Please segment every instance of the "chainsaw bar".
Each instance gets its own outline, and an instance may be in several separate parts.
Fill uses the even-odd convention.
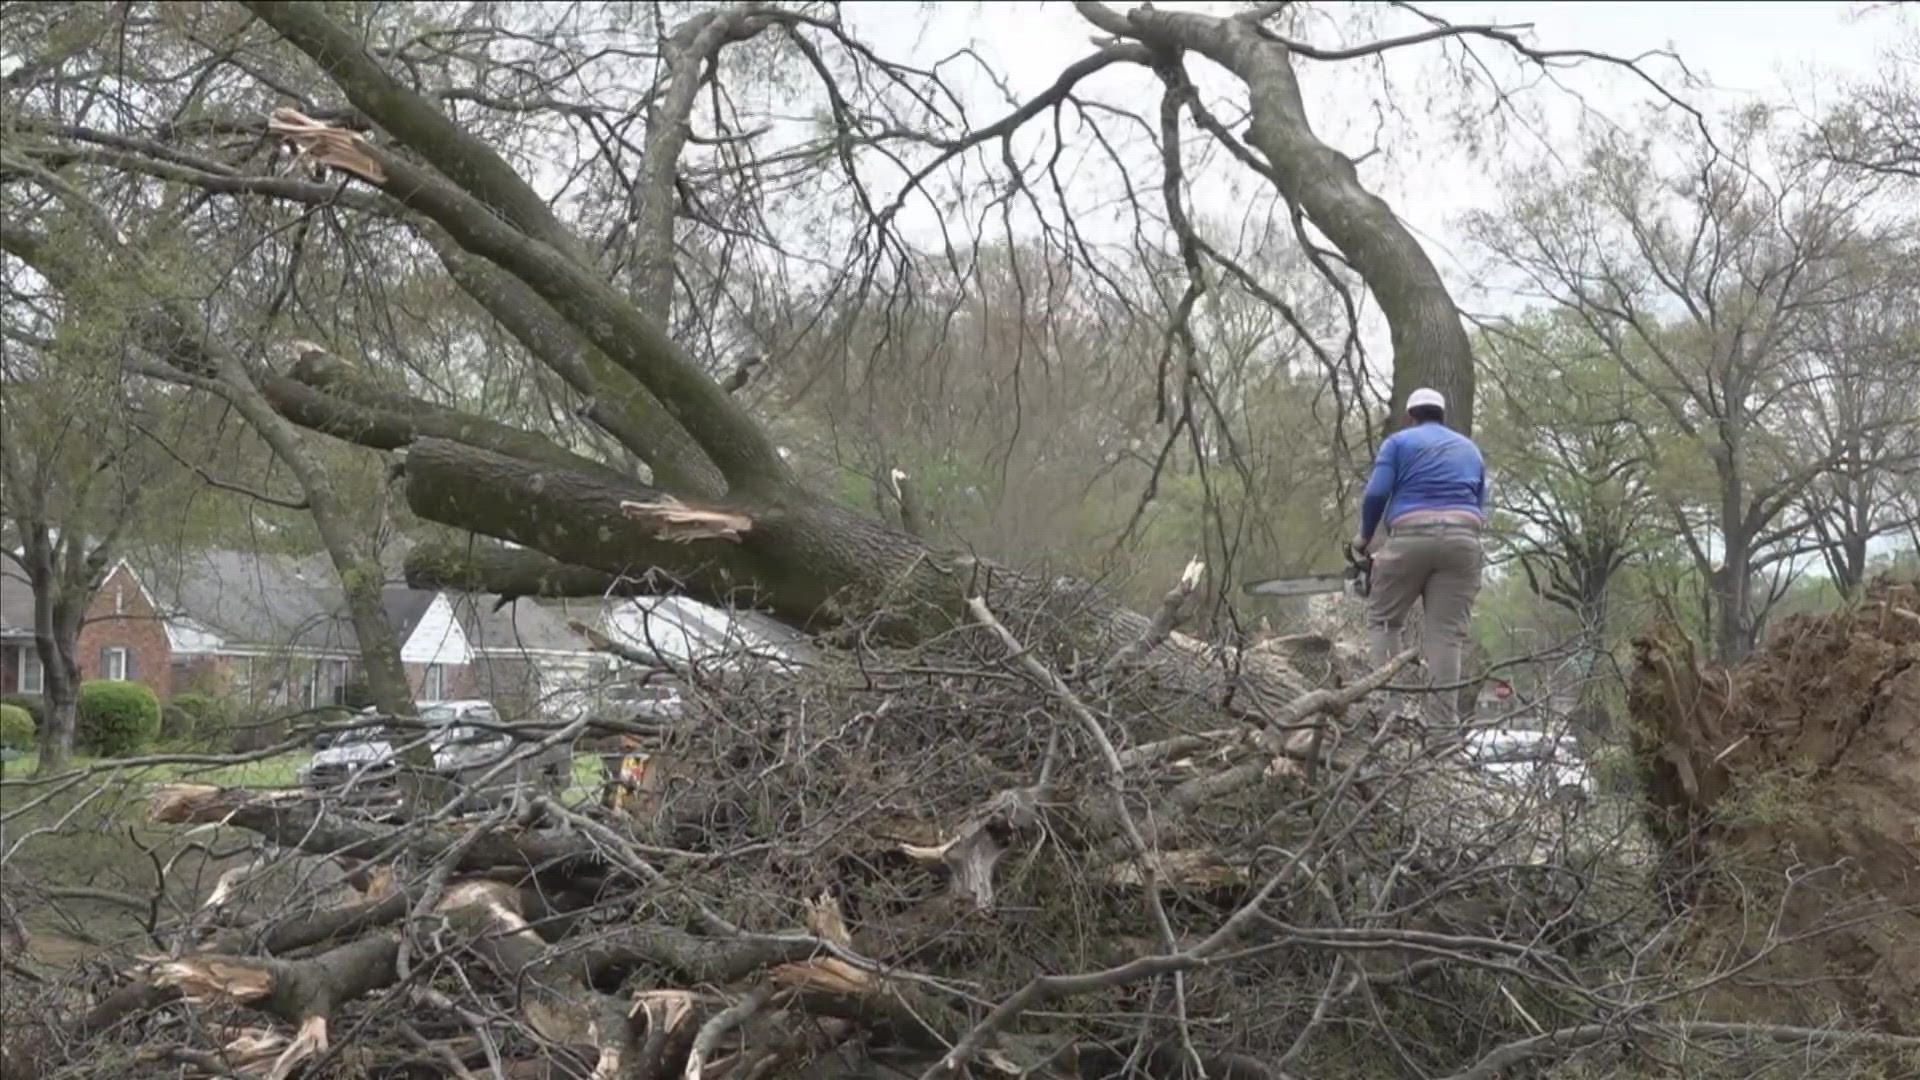
[[[1348,585],[1348,579],[1344,576],[1315,576],[1311,577],[1267,579],[1245,583],[1242,590],[1248,595],[1280,597],[1327,594],[1344,592]]]
[[[1373,562],[1371,555],[1359,554],[1349,544],[1343,551],[1348,564],[1346,569],[1341,575],[1318,575],[1283,578],[1265,579],[1244,584],[1243,591],[1249,595],[1279,597],[1322,595],[1350,592],[1361,598],[1369,597],[1371,591]]]

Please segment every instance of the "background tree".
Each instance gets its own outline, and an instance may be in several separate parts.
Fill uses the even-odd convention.
[[[1839,372],[1807,372],[1801,341],[1824,311],[1857,301],[1875,289],[1853,272],[1862,259],[1890,258],[1912,226],[1892,208],[1886,180],[1798,152],[1774,115],[1758,108],[1733,116],[1712,137],[1673,120],[1648,119],[1650,135],[1594,134],[1579,174],[1562,182],[1539,170],[1513,179],[1510,216],[1476,215],[1471,228],[1494,253],[1511,264],[1534,293],[1574,313],[1620,368],[1658,404],[1675,439],[1649,441],[1654,450],[1670,478],[1710,469],[1711,487],[1699,521],[1677,490],[1663,485],[1663,495],[1709,589],[1715,653],[1729,661],[1746,653],[1758,629],[1757,574],[1790,555],[1794,508],[1807,487],[1849,452],[1840,445],[1810,449],[1791,438],[1801,422],[1793,405],[1808,383],[1833,384]]]
[[[1831,462],[1802,492],[1795,517],[1806,525],[1790,546],[1791,556],[1816,554],[1841,597],[1853,596],[1865,580],[1874,547],[1883,537],[1898,536],[1909,527],[1911,510],[1901,505],[1898,496],[1920,484],[1920,419],[1920,315],[1915,314],[1920,282],[1914,272],[1920,251],[1910,243],[1868,256],[1856,268],[1861,290],[1852,301],[1822,309],[1800,329],[1790,370],[1796,388],[1782,405],[1792,422],[1793,442],[1807,458]]]
[[[1481,441],[1487,452],[1498,537],[1531,592],[1571,616],[1573,646],[1581,655],[1580,701],[1575,727],[1584,738],[1603,739],[1612,734],[1601,695],[1603,669],[1614,624],[1612,602],[1617,575],[1654,545],[1659,507],[1644,429],[1658,420],[1653,399],[1627,376],[1581,320],[1561,312],[1537,313],[1487,328],[1478,338],[1477,351],[1490,400],[1483,412],[1492,419]]]
[[[1920,81],[1914,73],[1920,68],[1920,30],[1908,25],[1904,31],[1896,29],[1882,55],[1880,69],[1874,76],[1853,83],[1849,99],[1824,118],[1813,138],[1814,151],[1840,164],[1914,185],[1920,182],[1920,130]]]
[[[41,694],[46,714],[38,736],[41,770],[64,771],[72,754],[80,679],[78,641],[89,603],[108,574],[152,480],[152,453],[138,433],[119,421],[126,411],[117,380],[89,378],[69,353],[57,374],[26,358],[29,351],[14,338],[4,368],[5,405],[0,410],[0,516],[4,521],[6,567],[0,588],[32,592],[34,600],[34,647],[42,672]]]
[[[1651,397],[1626,378],[1605,349],[1577,319],[1561,314],[1535,314],[1485,331],[1476,347],[1491,394],[1490,408],[1500,421],[1483,436],[1494,478],[1496,512],[1507,519],[1501,532],[1529,586],[1541,598],[1572,613],[1583,634],[1603,639],[1609,628],[1608,592],[1618,571],[1646,549],[1657,506],[1650,484],[1650,461],[1640,431],[1654,406]]]
[[[147,516],[155,505],[178,505],[203,488],[208,466],[228,444],[218,438],[182,436],[206,423],[207,413],[181,393],[127,382],[121,359],[133,346],[122,320],[95,308],[71,306],[21,259],[0,257],[0,527],[0,587],[33,593],[35,650],[40,663],[46,719],[39,732],[41,771],[64,771],[72,751],[81,671],[78,641],[92,597],[129,544],[155,531]],[[115,306],[111,284],[95,283],[93,297]]]

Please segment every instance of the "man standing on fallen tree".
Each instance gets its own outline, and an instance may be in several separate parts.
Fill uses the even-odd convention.
[[[1483,558],[1480,534],[1486,520],[1487,490],[1483,455],[1469,438],[1445,426],[1445,398],[1434,389],[1420,388],[1407,397],[1409,426],[1389,437],[1382,445],[1363,498],[1361,530],[1355,546],[1364,556],[1384,520],[1388,539],[1374,559],[1370,595],[1371,660],[1377,667],[1399,652],[1405,623],[1416,599],[1422,603],[1422,653],[1430,687],[1452,687],[1459,682],[1472,605],[1481,585]],[[1451,723],[1457,719],[1456,689],[1426,693],[1422,713],[1429,722]]]

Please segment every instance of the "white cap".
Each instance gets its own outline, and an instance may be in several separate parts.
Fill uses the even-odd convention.
[[[1408,397],[1406,406],[1408,410],[1422,406],[1433,406],[1445,410],[1445,400],[1442,394],[1436,390],[1424,387],[1414,390]]]

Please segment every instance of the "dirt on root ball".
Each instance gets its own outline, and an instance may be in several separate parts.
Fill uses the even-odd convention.
[[[1707,664],[1671,629],[1638,640],[1630,700],[1652,831],[1667,845],[1672,878],[1685,878],[1687,901],[1700,905],[1701,946],[1759,963],[1725,984],[1719,1002],[1751,1019],[1824,1024],[1815,1002],[1844,1002],[1852,1021],[1904,1034],[1920,1033],[1920,584],[1880,578],[1840,612],[1786,618],[1752,657],[1730,670]]]

